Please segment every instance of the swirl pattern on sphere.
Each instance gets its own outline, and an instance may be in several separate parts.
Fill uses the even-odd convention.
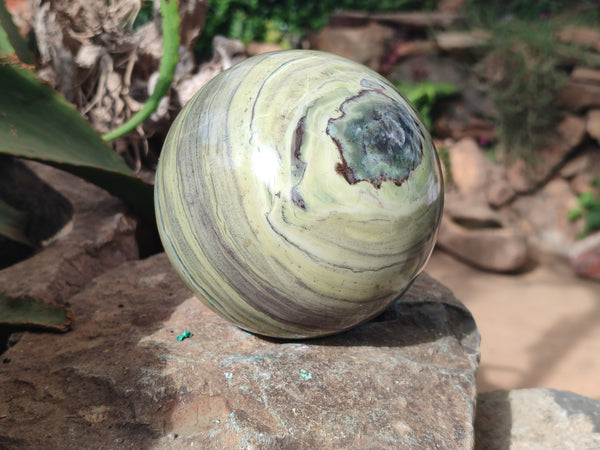
[[[319,336],[345,330],[378,314],[402,293],[423,267],[432,250],[443,203],[440,167],[432,143],[414,110],[387,80],[362,66],[340,57],[313,51],[283,51],[252,57],[213,79],[190,101],[173,125],[165,143],[156,176],[156,197],[157,221],[165,249],[176,270],[198,297],[214,310],[246,330],[270,336],[297,338]]]

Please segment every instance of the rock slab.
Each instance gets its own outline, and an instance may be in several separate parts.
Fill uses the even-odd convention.
[[[582,277],[600,281],[600,232],[596,232],[577,242],[572,248],[569,256],[571,264],[577,274]]]
[[[127,262],[97,278],[69,300],[76,319],[73,330],[63,335],[26,333],[18,343],[3,354],[4,363],[0,365],[0,447],[41,448],[192,448],[466,448],[474,446],[475,374],[479,357],[479,334],[471,315],[450,291],[423,273],[399,301],[378,318],[348,332],[331,337],[305,341],[278,341],[257,337],[228,324],[191,295],[173,271],[163,253],[141,261]],[[183,330],[189,330],[193,335],[183,340]]]
[[[489,450],[532,449],[548,450],[577,449],[600,449],[600,402],[571,392],[540,388],[507,391],[498,391],[480,394],[478,398],[476,426],[476,449]]]
[[[477,202],[457,201],[449,194],[446,210],[443,216],[439,230],[437,243],[438,247],[466,262],[481,269],[497,272],[516,272],[523,269],[529,261],[529,254],[526,236],[517,228],[510,225],[502,215]]]
[[[121,200],[110,195],[105,191],[73,175],[40,163],[28,162],[27,166],[42,180],[64,197],[67,204],[71,209],[72,219],[55,235],[51,237],[40,252],[29,258],[0,271],[0,285],[2,293],[15,297],[24,296],[64,304],[90,280],[125,261],[139,258],[139,251],[135,235],[137,223]],[[59,215],[58,211],[49,211],[48,215]]]

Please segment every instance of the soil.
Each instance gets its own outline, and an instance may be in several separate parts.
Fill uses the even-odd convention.
[[[481,349],[481,361],[477,380],[479,393],[502,389],[544,387],[565,390],[600,400],[600,283],[577,278],[566,260],[553,256],[544,256],[533,270],[520,275],[507,275],[484,272],[463,264],[447,254],[437,250],[427,265],[426,271],[453,291],[456,297],[464,303],[473,314],[482,337]]]

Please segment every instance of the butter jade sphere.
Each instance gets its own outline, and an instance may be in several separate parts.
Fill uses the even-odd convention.
[[[289,50],[251,57],[214,78],[199,91],[177,117],[165,141],[156,174],[155,201],[158,228],[166,253],[177,272],[199,299],[217,313],[249,332],[280,338],[302,338],[322,336],[349,329],[378,315],[400,297],[423,268],[432,251],[443,205],[443,189],[439,162],[430,136],[412,106],[386,79],[358,63],[326,53],[306,50]]]

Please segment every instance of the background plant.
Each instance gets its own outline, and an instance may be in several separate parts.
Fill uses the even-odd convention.
[[[549,22],[537,21],[533,23],[512,20],[500,23],[494,27],[489,52],[482,65],[492,72],[487,74],[491,89],[491,95],[498,108],[498,133],[501,149],[509,161],[519,158],[531,163],[535,162],[537,153],[546,145],[555,132],[560,116],[556,100],[558,93],[568,78],[567,72],[561,68],[561,59],[556,51],[555,26]]]
[[[39,161],[72,173],[103,188],[127,202],[149,226],[154,225],[153,192],[152,185],[138,178],[121,157],[105,144],[102,138],[70,103],[46,83],[41,82],[25,61],[33,61],[31,52],[15,28],[2,0],[0,0],[0,118],[0,166],[7,169],[14,157]],[[57,331],[65,331],[71,326],[72,314],[66,307],[48,303],[46,298],[11,297],[0,291],[0,344],[15,326],[35,326]],[[14,259],[14,250],[24,246],[29,251],[21,253],[30,256],[32,250],[43,246],[39,239],[31,238],[29,225],[38,212],[27,208],[28,202],[18,194],[16,185],[0,198],[0,242],[9,255],[1,254],[0,267],[7,260]],[[169,87],[176,61],[179,31],[177,3],[161,0],[161,11],[170,13],[170,20],[163,21],[163,30],[170,30],[176,39],[171,39],[171,50],[166,64],[161,64],[161,80],[154,96],[155,104]],[[133,119],[133,127],[151,113],[155,105],[150,103],[143,115]],[[104,139],[109,140],[127,131],[122,128]],[[32,187],[24,183],[17,187],[28,192]],[[47,202],[48,191],[42,195]]]
[[[593,23],[600,18],[600,13],[597,0],[581,0],[577,1],[567,0],[539,0],[535,1],[525,0],[465,0],[463,6],[463,12],[469,22],[474,26],[492,27],[500,21],[514,19],[531,22],[540,19],[546,19],[555,17],[561,14],[575,14],[578,21]]]
[[[429,130],[432,130],[433,124],[433,120],[432,113],[434,105],[441,99],[452,95],[457,92],[456,86],[450,83],[441,83],[425,81],[416,83],[410,83],[399,81],[394,84],[411,103],[419,113],[424,123]]]
[[[557,104],[558,93],[568,78],[570,70],[577,60],[593,68],[600,64],[597,56],[580,48],[562,43],[556,37],[557,32],[570,23],[600,25],[600,9],[595,1],[572,2],[553,0],[534,2],[520,0],[504,1],[494,0],[487,2],[467,0],[462,11],[472,27],[487,27],[491,32],[488,46],[484,47],[481,61],[475,71],[486,81],[491,96],[498,108],[498,133],[500,153],[507,162],[520,158],[531,164],[536,163],[539,154],[552,139],[561,116]]]
[[[325,26],[331,14],[337,11],[368,11],[373,12],[434,9],[438,0],[419,1],[415,0],[327,0],[300,2],[293,0],[212,0],[210,4],[203,32],[197,44],[196,49],[201,57],[210,57],[212,38],[216,35],[221,35],[247,43],[251,41],[258,41],[288,44],[305,34],[307,30],[318,30]]]
[[[154,220],[152,186],[138,178],[121,157],[103,142],[102,138],[70,103],[47,84],[40,81],[30,67],[23,64],[23,59],[29,60],[31,55],[19,34],[10,31],[14,26],[4,6],[4,2],[0,0],[0,117],[0,156],[36,160],[70,172],[98,185],[127,202],[138,214],[146,224],[153,226]],[[28,235],[30,219],[34,212],[24,209],[22,199],[14,198],[10,200],[0,197],[0,237],[37,249],[40,245]],[[167,3],[163,0],[160,5],[170,9],[170,19],[164,29],[175,29],[171,34],[177,37],[179,24],[176,2]],[[170,84],[169,77],[166,73],[162,86],[164,95]],[[155,104],[146,108],[145,114],[149,115],[162,94],[157,91]],[[127,130],[116,130],[107,140],[117,137]],[[170,71],[174,70],[176,58],[170,58]],[[130,122],[133,127],[144,117],[133,117],[138,122]],[[177,49],[176,41],[172,46]],[[0,159],[1,165],[6,159]]]
[[[596,231],[600,230],[600,193],[591,190],[583,193],[578,196],[578,206],[575,208],[569,211],[568,216],[569,220],[574,221],[583,218],[584,220],[584,226],[582,231],[579,235],[579,237],[584,237]],[[592,187],[600,188],[600,176],[591,181]]]

